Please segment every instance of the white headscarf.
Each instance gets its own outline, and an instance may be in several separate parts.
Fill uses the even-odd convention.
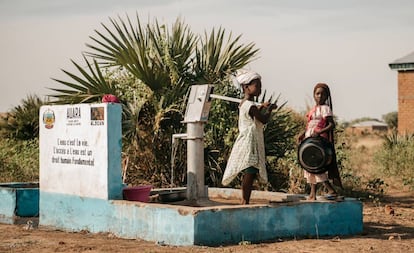
[[[242,85],[250,83],[252,80],[259,79],[260,81],[261,77],[258,73],[257,73],[253,71],[242,69],[243,70],[238,70],[236,73],[236,80],[238,83],[239,87]]]

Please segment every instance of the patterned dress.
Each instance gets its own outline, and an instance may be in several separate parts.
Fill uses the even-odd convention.
[[[327,117],[333,116],[331,109],[328,105],[317,105],[311,109],[306,116],[308,120],[307,123],[305,135],[305,138],[311,137],[315,130],[321,131],[320,130],[326,127],[327,121]],[[323,173],[319,174],[314,174],[309,172],[305,170],[304,172],[304,176],[307,180],[307,183],[314,184],[327,181],[328,179],[328,172]],[[320,136],[328,139],[327,133],[322,133]]]
[[[250,167],[256,167],[259,171],[259,181],[266,183],[268,179],[265,164],[265,153],[263,131],[264,125],[256,119],[253,119],[249,114],[250,106],[255,106],[253,102],[246,100],[239,106],[239,123],[238,121],[239,134],[235,142],[232,150],[223,176],[222,183],[224,185],[228,185],[232,180],[236,178],[239,173]]]

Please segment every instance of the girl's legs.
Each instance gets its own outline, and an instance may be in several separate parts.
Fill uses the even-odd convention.
[[[311,183],[310,185],[311,187],[310,194],[308,198],[308,200],[316,200],[316,196],[317,184],[315,183]]]
[[[316,200],[317,183],[313,184],[312,182],[310,185],[311,186],[310,195],[309,194],[308,200]],[[335,195],[337,194],[335,190],[328,180],[326,181],[324,181],[323,184],[328,191],[328,194],[336,196]]]
[[[323,183],[326,189],[328,190],[328,194],[332,195],[336,195],[337,194],[335,190],[329,181],[329,180],[325,181]]]
[[[256,176],[256,174],[246,173],[244,173],[242,180],[242,204],[246,205],[249,204],[251,194],[254,180]]]
[[[307,199],[308,200],[316,200],[316,196],[317,184],[319,180],[319,175],[311,173],[305,170],[304,171],[304,177],[305,177],[307,182],[310,186],[310,193]]]

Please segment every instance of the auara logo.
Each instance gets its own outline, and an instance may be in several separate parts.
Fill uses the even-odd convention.
[[[81,108],[79,107],[69,107],[71,108],[67,108],[67,119],[81,118]]]
[[[44,124],[46,129],[50,129],[53,128],[55,121],[55,115],[53,111],[49,109],[43,113],[43,124]]]

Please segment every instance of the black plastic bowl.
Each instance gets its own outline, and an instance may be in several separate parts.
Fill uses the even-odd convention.
[[[185,189],[183,190],[170,190],[162,192],[159,193],[158,199],[163,203],[173,202],[185,200],[186,198],[186,191]]]
[[[325,138],[321,137],[310,137],[303,140],[300,144],[298,148],[298,160],[302,168],[311,173],[316,174],[320,174],[326,172],[328,165],[332,162],[333,154],[333,150],[332,146]]]

